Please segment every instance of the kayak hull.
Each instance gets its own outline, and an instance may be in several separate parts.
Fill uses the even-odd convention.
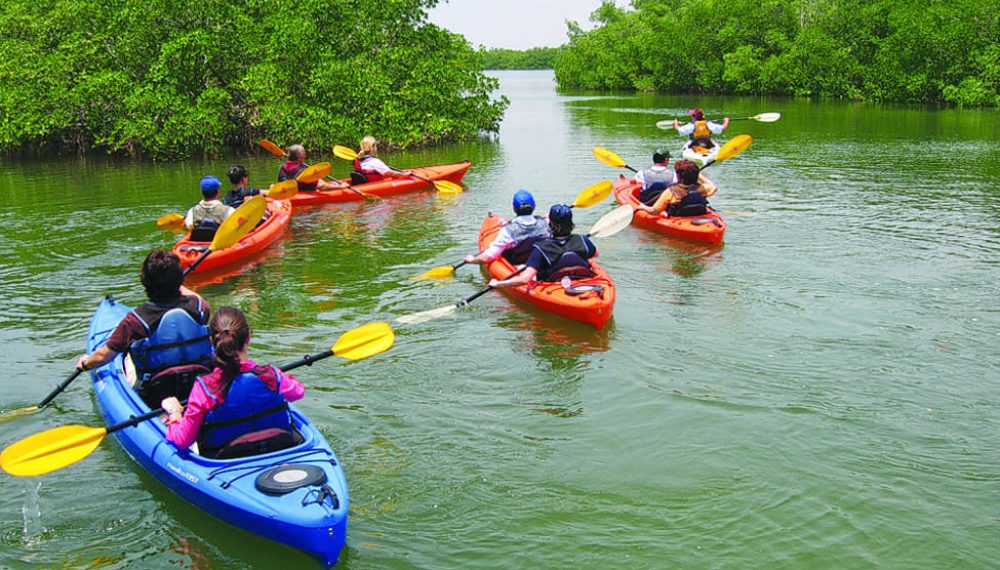
[[[715,160],[721,147],[718,143],[706,153],[699,152],[693,148],[689,142],[683,146],[681,154],[684,159],[694,162],[701,166],[711,161]]]
[[[615,197],[620,204],[632,206],[635,211],[633,223],[656,231],[680,238],[713,244],[720,244],[723,240],[726,228],[726,222],[718,212],[709,208],[707,215],[688,217],[671,217],[664,214],[654,215],[635,208],[639,203],[638,196],[642,188],[641,184],[633,180],[621,177],[614,183],[613,190]]]
[[[294,406],[290,406],[292,416],[304,439],[303,443],[288,449],[251,457],[221,460],[205,458],[188,450],[181,451],[165,440],[165,425],[156,418],[114,432],[115,438],[132,459],[165,486],[198,508],[225,522],[254,534],[289,546],[309,554],[328,567],[335,564],[346,541],[349,495],[343,470],[335,455],[319,431]],[[120,354],[112,362],[91,371],[96,396],[104,418],[109,426],[150,411],[126,380]],[[282,464],[310,465],[321,468],[335,497],[323,498],[321,503],[309,502],[311,498],[319,498],[320,487],[314,486],[300,488],[280,496],[267,495],[257,490],[255,482],[259,474]],[[116,325],[128,313],[129,308],[109,298],[102,302],[95,313],[88,332],[87,351],[91,352],[103,344]]]
[[[292,210],[291,204],[287,200],[281,201],[267,199],[267,211],[270,216],[235,244],[227,248],[214,251],[196,267],[195,272],[209,271],[217,268],[239,264],[249,257],[269,247],[283,235],[290,222]],[[180,258],[182,267],[186,268],[201,256],[212,243],[189,240],[189,233],[174,245],[173,252]]]
[[[573,280],[573,285],[599,285],[602,291],[592,291],[577,295],[569,295],[559,283],[533,282],[521,286],[502,288],[504,292],[517,299],[559,316],[588,324],[601,330],[611,318],[616,298],[616,288],[610,276],[593,258],[590,263],[597,276],[593,278]],[[485,219],[480,229],[479,242],[480,250],[486,249],[493,240],[507,219],[490,213]],[[505,279],[516,271],[515,267],[502,256],[485,265],[490,278]]]
[[[356,189],[363,194],[382,197],[425,189],[432,187],[432,183],[412,177],[400,177],[374,182],[352,185]],[[364,200],[365,196],[348,188],[344,188],[329,191],[299,192],[290,199],[293,206],[300,207],[330,203]],[[457,163],[424,167],[420,167],[409,169],[415,174],[434,181],[445,180],[458,183],[471,165],[470,160]],[[350,183],[350,178],[341,180],[345,185]]]

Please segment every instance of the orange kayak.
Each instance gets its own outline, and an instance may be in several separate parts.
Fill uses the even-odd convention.
[[[639,210],[635,211],[633,223],[673,236],[693,240],[715,244],[722,243],[726,227],[726,221],[716,211],[709,208],[708,213],[700,216],[684,217],[670,217],[665,214],[655,215]],[[613,192],[618,202],[624,205],[631,205],[634,209],[639,203],[638,196],[642,188],[641,184],[631,179],[620,177],[614,183]]]
[[[520,286],[501,289],[515,298],[528,303],[548,312],[570,319],[590,324],[598,329],[603,328],[612,315],[616,294],[615,286],[610,276],[601,266],[591,259],[591,266],[597,277],[573,280],[571,288],[567,292],[559,282],[539,282],[535,281]],[[491,213],[485,219],[480,229],[479,240],[480,251],[487,248],[501,228],[509,220]],[[503,279],[508,277],[516,271],[515,267],[502,256],[486,265],[489,274],[492,278]],[[584,290],[578,294],[571,294],[577,290]]]
[[[209,255],[198,265],[193,274],[241,262],[247,257],[266,248],[275,242],[284,232],[290,221],[292,208],[290,202],[267,199],[267,211],[270,216],[235,244],[227,248],[215,251]],[[211,242],[190,241],[190,233],[174,245],[173,252],[179,256],[184,269],[191,264],[207,250]]]
[[[373,182],[353,185],[354,188],[363,193],[381,197],[414,191],[432,187],[432,183],[412,177],[401,177]],[[329,191],[299,192],[290,199],[293,206],[303,206],[339,202],[364,200],[364,196],[346,187]],[[408,169],[415,174],[431,180],[446,180],[458,183],[471,165],[470,160],[457,163]],[[341,180],[345,185],[350,183],[350,178]]]

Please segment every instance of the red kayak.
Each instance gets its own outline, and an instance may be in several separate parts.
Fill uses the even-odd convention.
[[[682,238],[715,244],[722,243],[726,227],[726,221],[714,210],[710,208],[706,215],[686,217],[668,217],[665,212],[659,215],[655,215],[636,209],[633,223],[670,235]],[[620,177],[615,182],[613,189],[615,197],[619,203],[632,206],[634,210],[639,203],[638,196],[642,188],[641,184],[631,179]]]
[[[615,286],[609,274],[591,258],[590,264],[597,277],[573,280],[571,288],[565,289],[559,282],[543,282],[535,281],[519,286],[500,289],[516,298],[556,315],[589,324],[599,329],[603,328],[612,315],[616,294]],[[487,248],[501,228],[509,220],[491,213],[485,219],[481,227],[479,238],[480,251]],[[505,279],[517,270],[502,256],[486,265],[491,278]]]
[[[212,252],[197,267],[192,275],[216,268],[238,263],[273,244],[284,232],[290,222],[292,207],[288,200],[280,201],[267,199],[267,212],[270,216],[235,244],[227,248]],[[178,255],[184,268],[191,264],[209,248],[212,242],[191,241],[189,233],[173,246],[173,252]]]
[[[432,187],[432,183],[413,177],[400,177],[374,182],[352,185],[357,190],[365,194],[381,197],[414,191]],[[364,196],[346,187],[329,191],[299,192],[290,199],[293,206],[303,206],[339,202],[364,200]],[[457,163],[408,169],[415,174],[431,180],[446,180],[458,183],[471,165],[470,160]],[[350,183],[350,179],[340,179],[345,185]]]

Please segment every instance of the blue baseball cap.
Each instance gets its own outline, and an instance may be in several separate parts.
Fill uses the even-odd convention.
[[[558,224],[572,223],[572,211],[570,207],[564,204],[556,204],[551,207],[549,213],[549,220]]]
[[[514,212],[521,215],[531,214],[535,208],[535,203],[532,194],[524,189],[520,189],[513,197],[512,203]]]
[[[221,186],[219,179],[211,175],[207,175],[202,178],[200,184],[200,188],[202,192],[213,192],[219,189]]]

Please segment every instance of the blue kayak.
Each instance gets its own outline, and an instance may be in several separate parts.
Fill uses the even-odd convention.
[[[221,520],[254,534],[298,549],[316,558],[328,568],[336,563],[346,539],[349,498],[345,475],[334,453],[320,432],[291,404],[289,410],[304,442],[287,449],[250,457],[227,459],[205,458],[190,450],[179,450],[165,439],[165,425],[156,418],[115,432],[114,436],[131,458],[168,488],[197,507]],[[151,411],[132,388],[124,375],[122,355],[92,372],[95,392],[107,425],[117,424]],[[95,311],[87,337],[88,354],[101,346],[130,309],[108,297]]]

